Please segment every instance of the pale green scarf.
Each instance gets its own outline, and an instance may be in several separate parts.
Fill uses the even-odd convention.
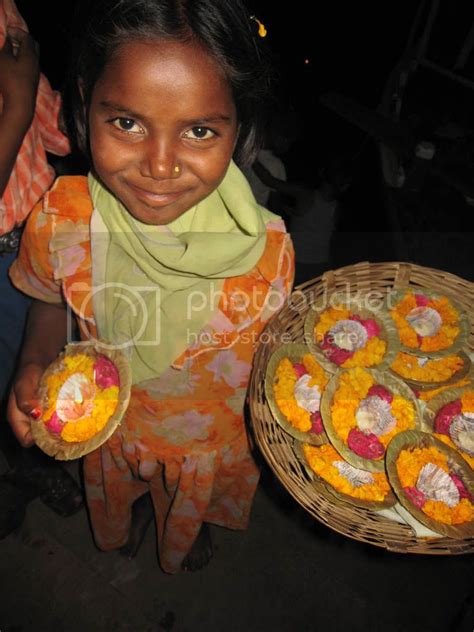
[[[257,204],[245,177],[232,161],[220,186],[206,198],[167,226],[149,226],[134,219],[125,208],[93,175],[89,174],[89,187],[95,210],[99,215],[100,235],[94,235],[94,221],[92,225],[92,245],[94,308],[99,337],[128,351],[132,368],[133,384],[161,375],[186,348],[198,340],[198,335],[218,305],[224,279],[245,274],[255,266],[263,253],[266,241],[266,223],[279,218]]]

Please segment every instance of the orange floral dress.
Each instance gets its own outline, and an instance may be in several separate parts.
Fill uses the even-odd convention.
[[[155,509],[160,565],[168,573],[178,572],[204,521],[237,530],[246,528],[259,474],[250,452],[244,422],[243,409],[253,356],[261,333],[266,323],[282,306],[290,292],[294,273],[294,256],[291,241],[281,220],[268,225],[265,251],[255,267],[246,275],[226,279],[218,308],[192,345],[159,377],[133,386],[129,408],[119,428],[107,442],[84,458],[84,474],[87,498],[95,539],[102,550],[118,549],[127,541],[131,522],[131,507],[136,498],[150,490]],[[90,293],[92,286],[92,263],[90,239],[90,221],[93,210],[85,176],[60,177],[29,217],[18,258],[10,270],[11,278],[17,287],[31,296],[50,303],[65,301],[77,318],[83,339],[96,332]]]

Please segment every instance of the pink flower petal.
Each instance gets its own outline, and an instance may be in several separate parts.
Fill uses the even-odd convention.
[[[323,424],[321,415],[319,411],[312,413],[310,418],[312,423],[312,426],[310,430],[311,433],[319,434],[323,432],[324,430]]]
[[[366,435],[357,428],[352,428],[348,436],[348,447],[356,454],[364,458],[371,459],[377,459],[384,455],[385,449],[383,445],[375,434]]]
[[[415,487],[404,487],[404,491],[411,501],[417,508],[422,509],[425,503],[425,497],[422,491],[419,490]]]
[[[119,374],[117,369],[111,360],[104,355],[100,355],[94,364],[95,378],[95,382],[97,386],[102,389],[105,389],[112,386],[120,386],[120,381]]]
[[[466,498],[470,500],[471,496],[462,479],[455,474],[450,472],[450,476],[457,488],[461,499]]]
[[[436,416],[434,424],[435,432],[448,435],[449,433],[449,428],[454,417],[462,412],[462,405],[461,400],[457,400],[450,402],[441,408],[440,408]]]
[[[376,396],[383,400],[384,400],[391,404],[393,400],[393,396],[391,392],[383,386],[377,384],[370,387],[366,397]]]
[[[362,320],[362,324],[365,328],[370,339],[371,338],[380,335],[381,329],[378,323],[373,319],[368,319],[363,321]]]
[[[354,352],[345,350],[338,347],[334,344],[333,337],[331,334],[326,334],[320,346],[323,351],[326,358],[332,362],[340,366],[354,354]]]
[[[302,363],[294,363],[293,366],[296,376],[298,379],[302,376],[308,373],[308,372],[305,367]]]
[[[415,299],[418,307],[422,307],[427,306],[430,301],[431,300],[427,297],[423,295],[417,294],[415,294]]]
[[[61,432],[65,425],[65,422],[62,422],[60,418],[58,416],[56,412],[54,412],[50,419],[45,423],[45,427],[51,432],[57,434]]]

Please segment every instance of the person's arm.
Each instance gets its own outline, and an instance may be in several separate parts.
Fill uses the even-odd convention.
[[[28,316],[24,342],[19,361],[18,369],[14,379],[8,404],[8,419],[13,431],[21,445],[28,447],[34,443],[31,434],[31,420],[32,412],[36,410],[39,416],[39,403],[37,395],[37,390],[41,376],[50,363],[55,360],[67,342],[67,310],[65,304],[53,304],[35,300],[31,304]]]
[[[4,46],[0,51],[0,86],[1,102],[0,125],[0,141],[2,149],[0,153],[0,197],[4,193],[17,158],[18,152],[34,117],[36,96],[39,78],[39,63],[36,43],[28,33],[17,28],[8,30]]]

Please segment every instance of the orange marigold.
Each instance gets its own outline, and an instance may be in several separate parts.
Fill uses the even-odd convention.
[[[390,490],[390,486],[386,476],[382,473],[371,473],[375,482],[356,487],[351,484],[339,471],[333,464],[336,461],[343,461],[343,459],[331,445],[327,444],[320,446],[314,446],[304,445],[303,449],[306,458],[312,470],[331,485],[338,491],[353,497],[369,501],[383,501],[385,497]]]
[[[424,352],[431,352],[449,348],[453,345],[460,332],[458,311],[452,305],[447,297],[433,298],[426,303],[426,307],[433,309],[441,316],[441,326],[439,331],[433,336],[425,336],[419,337],[406,318],[411,311],[417,307],[417,303],[414,292],[410,290],[389,313],[396,324],[401,342],[406,346],[412,349],[419,349]]]
[[[94,399],[91,415],[72,422],[67,422],[61,431],[60,436],[65,442],[78,442],[88,440],[103,428],[117,407],[119,399],[119,388],[114,385],[106,389],[99,390]],[[49,420],[55,411],[59,392],[64,383],[72,374],[80,373],[86,376],[90,381],[94,381],[94,367],[95,361],[93,357],[83,354],[77,354],[73,356],[64,356],[64,368],[53,373],[46,378],[48,406],[44,412],[42,417],[45,422]]]
[[[375,336],[368,340],[364,348],[358,350],[347,360],[342,365],[343,368],[363,367],[370,367],[381,363],[386,351],[387,346],[385,341]]]
[[[461,450],[457,447],[448,435],[442,434],[434,433],[434,436],[441,441],[458,452],[467,462],[474,471],[474,456],[469,455],[468,453]]]
[[[417,448],[401,450],[398,456],[396,464],[398,474],[402,487],[415,487],[422,467],[428,463],[432,463],[449,473],[448,459],[443,453],[434,446],[423,448]],[[452,509],[445,503],[441,501],[431,500],[427,500],[421,510],[434,520],[450,525],[459,524],[470,521],[474,519],[474,507],[468,499],[461,499]],[[441,435],[435,435],[436,437],[441,438]],[[448,441],[443,441],[449,445]]]
[[[294,396],[294,391],[296,383],[298,379],[294,370],[292,362],[289,358],[283,358],[279,363],[275,373],[275,379],[273,387],[276,402],[279,408],[287,420],[298,430],[306,433],[310,430],[312,425],[310,413],[298,405]],[[309,382],[309,386],[318,386],[321,393],[325,387],[329,379],[324,370],[316,361],[311,354],[305,354],[302,359],[304,366],[312,378]]]
[[[461,396],[461,400],[463,413],[474,413],[474,390],[466,390]]]
[[[460,388],[470,383],[470,378],[465,378],[453,384],[451,384],[434,389],[420,392],[418,398],[424,401],[428,401],[430,400],[440,393],[450,389]]]
[[[441,358],[428,360],[423,366],[419,365],[417,356],[401,352],[396,357],[392,365],[391,369],[404,378],[424,382],[442,382],[448,380],[463,367],[464,363],[462,358],[457,355],[451,355]]]

